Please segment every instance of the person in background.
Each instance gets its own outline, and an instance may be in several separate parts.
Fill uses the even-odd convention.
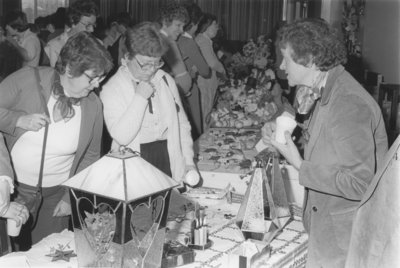
[[[197,80],[201,95],[201,102],[203,122],[203,131],[209,127],[206,119],[213,107],[215,95],[219,84],[218,80],[217,73],[224,77],[226,76],[226,72],[224,66],[219,60],[214,51],[213,46],[213,42],[212,40],[217,34],[219,27],[217,19],[214,15],[208,14],[204,14],[202,18],[199,23],[197,33],[195,40],[199,47],[207,63],[211,69],[211,78],[204,78],[199,76]]]
[[[116,21],[116,20],[111,19],[108,24],[105,30],[105,38],[101,41],[103,41],[103,44],[107,49],[114,44],[115,41],[120,37],[120,33],[118,31],[118,24]]]
[[[35,188],[38,182],[45,125],[49,125],[44,162],[43,181],[42,185],[43,193],[43,202],[37,216],[37,222],[31,230],[28,226],[22,230],[22,234],[15,241],[21,251],[29,249],[30,241],[36,243],[51,233],[59,232],[68,227],[68,217],[70,213],[69,196],[65,188],[60,185],[69,178],[98,160],[100,156],[101,137],[103,126],[102,102],[93,91],[100,83],[112,66],[112,59],[108,52],[96,38],[87,32],[80,32],[70,38],[62,49],[55,68],[48,67],[36,68],[23,68],[9,76],[0,85],[0,131],[4,133],[5,139],[8,147],[18,183],[16,201],[25,202],[19,194]]]
[[[184,181],[187,173],[192,170],[196,170],[193,159],[194,155],[190,124],[183,109],[177,87],[172,77],[161,69],[163,64],[162,57],[168,49],[168,41],[162,36],[156,23],[143,22],[128,30],[126,36],[127,53],[123,59],[121,65],[116,73],[103,87],[100,96],[104,106],[104,117],[107,128],[113,140],[112,150],[118,150],[121,145],[141,153],[141,157],[177,181]]]
[[[2,133],[0,131],[0,256],[11,252],[11,245],[7,233],[6,219],[11,219],[17,222],[17,226],[25,224],[29,217],[29,212],[25,206],[16,202],[10,202],[10,194],[14,193],[13,171],[10,160],[8,151],[6,147]]]
[[[45,48],[45,52],[49,58],[50,66],[54,67],[58,59],[58,57],[62,48],[70,37],[79,32],[84,31],[91,33],[93,32],[96,25],[96,19],[98,15],[98,9],[94,2],[90,0],[77,0],[68,8],[66,18],[67,16],[66,23],[64,33],[53,39],[48,42]]]
[[[280,144],[274,140],[276,126],[275,122],[267,122],[262,129],[263,142],[276,148],[299,173],[299,182],[305,189],[303,216],[303,222],[306,230],[309,234],[308,246],[307,267],[344,267],[349,245],[351,231],[355,212],[376,171],[382,164],[388,146],[385,128],[380,108],[370,95],[344,68],[342,64],[346,62],[346,50],[336,30],[320,19],[302,19],[284,26],[279,30],[277,42],[283,57],[280,68],[285,71],[290,86],[299,86],[296,98],[298,105],[297,112],[308,115],[303,132],[303,136],[306,142],[302,157],[292,140],[290,133],[286,132],[286,144]]]
[[[59,7],[56,11],[55,13],[51,14],[48,16],[49,20],[49,23],[47,27],[50,32],[50,33],[47,38],[46,43],[51,40],[57,37],[63,33],[64,33],[65,29],[65,23],[67,19],[66,13],[67,9],[64,7]],[[52,31],[53,29],[54,27],[54,31]]]
[[[0,82],[6,77],[13,72],[17,70],[22,67],[22,58],[18,51],[8,40],[5,35],[5,31],[4,31],[3,27],[0,26]]]
[[[126,51],[125,39],[126,41],[126,36],[125,36],[127,29],[133,25],[133,20],[129,13],[125,12],[121,12],[123,13],[119,13],[117,17],[115,22],[116,24],[116,29],[118,34],[118,38],[115,41],[108,49],[110,53],[114,60],[114,64],[115,70],[113,71],[116,71],[121,63],[121,59],[125,56],[127,49]]]
[[[39,65],[40,55],[41,48],[39,39],[36,34],[31,31],[27,22],[25,13],[18,11],[12,11],[5,15],[5,26],[7,33],[7,39],[16,49],[22,58],[23,59],[22,66],[30,66],[34,67]]]
[[[167,38],[169,45],[169,50],[162,56],[166,64],[164,70],[173,76],[178,87],[180,93],[182,97],[187,97],[191,94],[190,90],[192,86],[192,80],[183,60],[182,56],[177,44],[178,37],[183,33],[183,27],[189,22],[189,16],[187,10],[181,5],[172,3],[165,6],[161,9],[160,16],[161,29],[160,32]]]
[[[200,93],[197,84],[197,76],[202,76],[203,78],[207,78],[211,75],[211,71],[200,50],[197,44],[194,40],[195,34],[198,28],[198,24],[202,14],[200,7],[192,2],[192,4],[184,5],[188,12],[190,20],[188,24],[184,27],[185,32],[180,36],[177,43],[187,69],[188,70],[193,82],[191,90],[191,95],[187,99],[188,104],[185,110],[188,116],[192,126],[192,136],[195,141],[202,133],[202,121],[201,110]]]

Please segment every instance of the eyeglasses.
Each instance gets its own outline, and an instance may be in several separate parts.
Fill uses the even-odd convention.
[[[141,63],[137,57],[135,56],[136,61],[141,69],[144,71],[157,70],[163,66],[164,65],[164,61],[161,59],[160,58],[159,62],[151,63]]]
[[[94,83],[100,84],[105,78],[105,76],[104,75],[100,76],[98,76],[92,77],[85,73],[83,73],[89,80],[89,84],[96,84]]]
[[[81,21],[78,22],[83,25],[83,27],[84,25],[87,31],[93,30],[96,26],[95,22],[94,24],[89,23],[85,23]]]

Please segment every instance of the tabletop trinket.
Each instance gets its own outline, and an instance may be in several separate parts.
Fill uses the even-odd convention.
[[[269,243],[275,236],[285,225],[291,218],[288,202],[279,165],[278,159],[272,156],[267,163],[259,160],[254,170],[248,186],[242,203],[239,209],[236,219],[236,223],[241,230],[245,239],[254,239]]]

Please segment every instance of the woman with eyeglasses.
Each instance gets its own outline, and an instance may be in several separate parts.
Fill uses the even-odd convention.
[[[101,101],[93,91],[112,68],[112,59],[108,52],[96,38],[87,32],[80,32],[69,39],[61,51],[60,56],[55,69],[48,67],[37,68],[25,67],[7,77],[0,85],[0,131],[4,133],[5,138],[11,157],[18,184],[16,201],[24,203],[23,193],[35,189],[38,182],[42,156],[45,128],[48,124],[48,131],[44,158],[42,188],[43,186],[43,202],[38,214],[36,224],[25,224],[22,234],[15,242],[21,246],[19,250],[25,250],[29,248],[29,239],[34,244],[51,233],[59,232],[68,227],[68,217],[70,213],[69,196],[65,189],[60,185],[73,175],[95,162],[100,156],[101,137],[103,126],[103,118]]]
[[[78,33],[83,31],[93,33],[96,26],[96,20],[99,13],[98,8],[95,3],[91,0],[78,0],[73,3],[67,10],[67,15],[65,29],[64,33],[49,41],[44,49],[48,57],[50,62],[50,66],[54,67],[56,63],[62,48],[70,37]]]
[[[155,23],[143,22],[128,30],[126,36],[127,53],[123,59],[121,65],[116,73],[103,87],[100,96],[104,106],[104,117],[107,128],[113,140],[112,150],[118,150],[121,145],[141,153],[143,158],[168,175],[178,181],[184,181],[187,174],[197,174],[193,160],[193,142],[191,136],[191,128],[182,106],[177,87],[172,77],[160,69],[163,64],[161,58],[168,48],[168,44]],[[195,184],[192,180],[189,184]]]

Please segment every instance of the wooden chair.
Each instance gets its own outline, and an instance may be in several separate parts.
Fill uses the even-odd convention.
[[[381,84],[380,87],[379,94],[378,103],[382,110],[385,120],[387,133],[388,135],[389,146],[392,144],[399,134],[400,130],[400,127],[397,126],[397,121],[400,120],[398,117],[399,102],[400,88],[400,84]],[[387,109],[385,102],[390,105],[387,105],[391,108]],[[388,109],[388,112],[384,111]]]
[[[363,85],[368,92],[372,95],[374,99],[378,102],[379,94],[379,90],[380,86],[383,82],[383,75],[379,73],[375,72],[372,72],[368,70],[364,70],[364,80]]]

